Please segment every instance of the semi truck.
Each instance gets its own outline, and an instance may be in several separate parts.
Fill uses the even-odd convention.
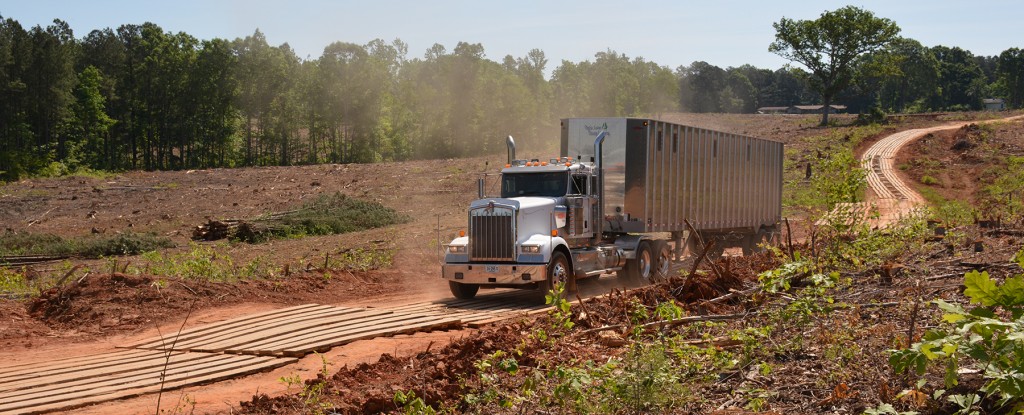
[[[635,285],[668,277],[674,260],[685,259],[684,250],[716,258],[727,248],[741,248],[744,256],[760,249],[780,232],[784,144],[774,141],[645,118],[571,118],[561,120],[560,155],[544,159],[517,159],[514,137],[507,136],[508,161],[500,173],[500,197],[485,197],[483,179],[479,183],[479,198],[468,207],[468,227],[446,246],[442,274],[455,298],[473,298],[480,288],[524,288],[547,292],[560,282],[573,289],[577,280],[613,273]]]

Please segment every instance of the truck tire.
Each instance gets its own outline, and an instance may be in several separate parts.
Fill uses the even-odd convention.
[[[741,243],[742,252],[743,256],[749,256],[755,253],[757,249],[757,245],[759,242],[759,235],[755,234],[751,234],[749,235],[744,235],[743,239]]]
[[[744,256],[748,256],[754,254],[763,252],[765,250],[761,245],[769,242],[768,239],[770,237],[768,233],[765,229],[761,228],[755,234],[745,235],[742,244],[742,251]]]
[[[453,281],[449,281],[450,290],[455,297],[459,299],[470,299],[474,298],[477,293],[479,289],[479,284],[466,284]]]
[[[666,281],[670,277],[672,265],[672,254],[667,243],[661,241],[656,244],[657,248],[655,251],[654,264],[652,272],[653,281],[656,282]]]
[[[635,285],[645,285],[651,283],[651,279],[655,269],[654,262],[655,259],[649,241],[641,241],[637,247],[636,252],[636,258],[627,261],[624,274],[628,283]]]
[[[541,290],[540,294],[542,298],[555,288],[556,283],[564,283],[564,290],[563,294],[567,294],[574,285],[573,281],[574,277],[573,272],[565,255],[561,252],[555,251],[552,255],[547,268],[548,279],[538,286]]]

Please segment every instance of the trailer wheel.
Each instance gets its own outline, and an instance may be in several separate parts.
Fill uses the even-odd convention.
[[[770,235],[766,231],[765,229],[761,228],[755,234],[745,235],[742,244],[743,255],[748,256],[756,253],[760,253],[765,250],[761,245],[769,242]]]
[[[479,284],[466,284],[453,281],[449,281],[450,290],[455,297],[459,299],[470,299],[474,298],[477,293],[479,289]]]
[[[644,285],[650,283],[652,275],[655,271],[654,258],[651,248],[650,243],[646,241],[641,241],[637,247],[636,252],[636,258],[632,260],[628,260],[626,264],[624,275],[630,284]]]
[[[668,279],[671,272],[672,262],[672,255],[671,251],[666,243],[662,242],[657,244],[657,254],[654,260],[653,279],[656,282],[664,281]]]
[[[550,292],[554,290],[556,284],[560,283],[564,284],[564,288],[563,295],[567,295],[570,290],[574,288],[574,275],[569,266],[568,260],[562,252],[557,251],[553,253],[547,268],[548,279],[544,283],[539,285],[542,290],[540,294],[542,298]]]

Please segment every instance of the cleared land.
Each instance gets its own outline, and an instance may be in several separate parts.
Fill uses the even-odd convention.
[[[410,223],[339,235],[286,239],[257,244],[216,242],[199,244],[242,269],[245,264],[263,264],[263,275],[214,281],[148,274],[144,257],[42,263],[23,269],[45,287],[67,274],[64,285],[26,299],[18,297],[0,301],[0,315],[11,316],[0,321],[0,358],[44,362],[61,352],[87,354],[109,347],[110,342],[145,338],[176,330],[190,309],[197,316],[185,325],[191,327],[259,311],[308,303],[397,306],[449,297],[446,287],[437,279],[439,247],[465,226],[465,207],[476,194],[475,179],[483,173],[493,173],[505,155],[486,158],[424,161],[370,165],[339,165],[174,172],[132,172],[109,178],[72,178],[29,180],[0,187],[0,223],[14,233],[50,233],[69,238],[135,232],[169,237],[178,247],[161,252],[166,256],[196,252],[190,241],[193,229],[211,219],[250,218],[292,210],[318,195],[341,194],[382,204],[412,218]],[[803,164],[813,160],[818,142],[810,138],[833,134],[842,142],[844,129],[817,129],[815,117],[667,114],[667,120],[781,140],[788,145],[787,177],[801,177]],[[513,325],[494,328],[489,335],[498,337],[466,339],[414,365],[461,360],[482,351],[513,347],[524,327]],[[394,392],[386,387],[413,388],[417,378],[390,363],[391,357],[366,370],[381,375],[380,392],[352,393],[353,408],[366,409],[365,404],[386,406]],[[706,295],[676,298],[682,304],[698,304],[732,288],[745,289],[770,262],[733,264],[736,282],[715,287],[720,281],[708,281]],[[220,410],[216,399],[249,400],[257,389],[273,392],[273,377],[250,380],[248,389],[204,400],[198,412]],[[911,281],[897,281],[892,288],[872,279],[849,297],[859,301],[893,302],[892,292]],[[862,142],[861,147],[893,131],[947,123],[949,117],[916,118],[886,127]],[[358,266],[358,260],[336,263],[351,252],[378,252],[391,257],[390,265],[378,269]],[[991,140],[1020,145],[1020,123],[1001,126]],[[592,321],[615,323],[608,304],[587,305]],[[445,334],[427,341],[408,341],[404,354],[429,348],[434,341],[445,343],[454,335]],[[862,325],[866,331],[888,316],[898,323],[902,310],[874,313]],[[992,263],[1012,248],[1012,243],[998,237],[990,242],[994,248]],[[579,349],[580,356],[619,355],[623,350],[610,347],[603,349]],[[797,237],[810,225],[800,225],[800,207],[789,207]],[[366,346],[367,361],[375,360],[382,350],[403,353],[378,344]],[[335,377],[340,385],[349,385],[358,373],[346,370]],[[865,338],[863,348],[884,348],[885,338]],[[604,346],[585,336],[565,347]],[[711,309],[722,314],[745,309],[741,303]],[[153,406],[129,401],[140,413],[151,412]],[[781,364],[791,376],[802,366]],[[612,283],[593,289],[605,293],[616,286]],[[263,408],[262,403],[264,398],[253,401],[251,408]],[[525,149],[528,155],[547,156],[543,152]],[[444,367],[443,373],[457,373],[458,367]],[[316,362],[305,362],[306,368],[316,372]],[[883,332],[899,331],[897,323]],[[909,167],[903,173],[913,176],[915,170]],[[486,348],[473,342],[491,342]]]

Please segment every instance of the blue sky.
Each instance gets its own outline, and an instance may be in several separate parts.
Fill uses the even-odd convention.
[[[182,0],[154,2],[138,0],[0,0],[0,17],[17,19],[25,28],[48,24],[56,17],[69,23],[78,39],[95,29],[148,22],[156,23],[166,31],[185,32],[201,39],[245,37],[259,28],[273,46],[288,42],[301,58],[317,59],[326,45],[336,41],[364,44],[377,37],[388,41],[399,38],[409,45],[409,57],[420,57],[436,42],[452,50],[459,41],[483,44],[487,58],[499,61],[506,55],[523,56],[533,47],[545,51],[549,71],[562,61],[592,60],[595,53],[609,49],[673,68],[699,60],[723,67],[749,64],[773,70],[787,62],[766,50],[774,37],[773,23],[781,18],[814,19],[823,12],[851,4],[895,21],[902,29],[902,35],[929,45],[959,46],[979,55],[997,55],[1009,47],[1024,47],[1024,30],[1020,25],[1024,4],[1021,0],[951,1],[862,0],[850,2],[820,0],[740,1],[719,0],[687,1],[549,1],[521,0],[513,2],[441,0],[409,1],[356,1]]]

